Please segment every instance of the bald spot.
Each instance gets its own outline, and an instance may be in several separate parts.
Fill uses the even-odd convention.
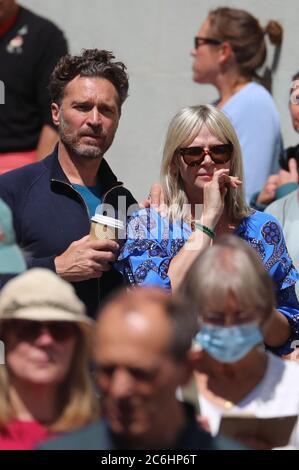
[[[138,289],[128,292],[124,292],[118,296],[104,308],[100,314],[97,322],[96,331],[95,359],[100,362],[106,360],[109,356],[109,360],[114,361],[118,363],[122,363],[124,351],[126,357],[127,365],[133,365],[140,361],[144,362],[156,354],[161,355],[169,355],[171,342],[173,333],[172,324],[165,310],[165,305],[170,295],[157,289],[148,288],[144,289]]]

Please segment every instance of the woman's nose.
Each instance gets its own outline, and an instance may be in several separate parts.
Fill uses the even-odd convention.
[[[204,155],[203,164],[209,164],[209,165],[214,163],[213,159],[212,159],[208,149],[204,149],[205,154]]]
[[[54,340],[53,336],[50,330],[47,326],[42,326],[40,329],[38,336],[36,339],[36,343],[44,345],[45,344],[52,343]]]

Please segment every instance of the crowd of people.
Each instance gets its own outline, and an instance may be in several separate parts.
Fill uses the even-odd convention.
[[[67,43],[58,27],[16,4],[15,0],[7,0],[0,8],[1,60],[11,64],[0,77],[6,82],[10,73],[22,84],[11,82],[1,119],[0,182],[0,339],[6,352],[0,367],[0,449],[69,449],[120,450],[158,449],[189,450],[299,448],[299,369],[294,352],[299,341],[298,254],[296,231],[298,216],[298,147],[282,150],[279,117],[270,90],[269,76],[258,77],[257,70],[266,59],[266,34],[279,52],[282,39],[282,25],[272,20],[263,29],[257,19],[246,11],[224,7],[211,11],[195,37],[192,69],[194,82],[214,84],[220,94],[215,103],[184,107],[173,117],[167,130],[161,166],[161,179],[140,207],[131,192],[118,179],[103,156],[113,143],[129,87],[126,66],[107,50],[86,49],[79,55],[67,55]],[[297,73],[293,78],[290,107],[294,130],[298,130]],[[110,217],[109,206],[117,220],[125,215],[125,237],[109,236],[108,226],[116,220]],[[90,235],[91,219],[98,214],[105,227],[98,238]],[[260,423],[254,430],[241,428],[250,416]],[[231,429],[225,428],[225,419],[238,416]],[[268,419],[280,432],[269,434]],[[32,50],[38,34],[39,47]],[[31,99],[36,79],[39,85]]]

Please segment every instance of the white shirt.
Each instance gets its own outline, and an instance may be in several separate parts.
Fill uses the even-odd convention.
[[[243,399],[228,410],[233,413],[247,413],[262,418],[268,418],[295,415],[299,415],[299,364],[296,362],[282,359],[267,352],[268,360],[266,372],[263,378],[257,386]],[[208,419],[212,435],[216,435],[218,432],[222,415],[225,411],[218,407],[203,396],[199,395],[200,408],[202,416]],[[298,418],[291,436],[288,447],[299,449],[299,421]]]

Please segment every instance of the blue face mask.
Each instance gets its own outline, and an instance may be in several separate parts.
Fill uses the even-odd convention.
[[[230,363],[237,362],[247,355],[249,351],[253,349],[257,345],[263,342],[263,338],[260,329],[256,323],[249,323],[241,325],[237,325],[228,327],[219,326],[203,323],[201,330],[195,337],[195,342],[199,344],[207,353],[219,362]]]

